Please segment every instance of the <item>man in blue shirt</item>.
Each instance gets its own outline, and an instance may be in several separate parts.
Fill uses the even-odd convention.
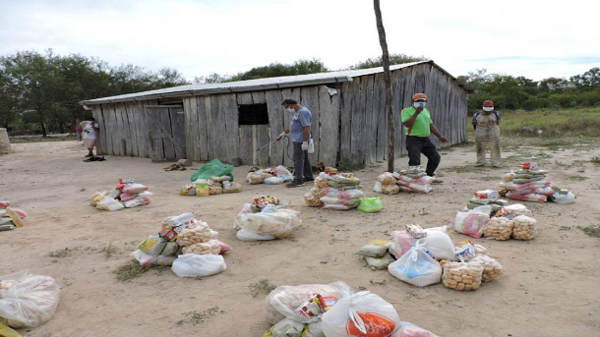
[[[279,140],[288,133],[291,133],[291,138],[293,145],[294,179],[287,187],[291,188],[304,186],[304,182],[310,182],[314,181],[312,174],[312,167],[308,157],[309,142],[311,138],[311,133],[312,114],[307,108],[300,105],[294,99],[286,99],[281,103],[287,113],[293,114],[290,127],[285,129],[283,133],[276,139]]]

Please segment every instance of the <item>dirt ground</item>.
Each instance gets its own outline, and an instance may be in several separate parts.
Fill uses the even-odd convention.
[[[321,210],[304,206],[302,196],[311,186],[290,190],[282,186],[246,185],[243,193],[205,198],[178,196],[179,187],[189,181],[192,171],[164,172],[162,164],[151,163],[149,159],[109,157],[103,162],[83,163],[84,148],[74,142],[14,144],[16,153],[0,157],[0,197],[29,213],[27,226],[8,232],[0,232],[0,275],[27,269],[32,273],[53,276],[62,288],[60,304],[54,318],[36,329],[19,331],[25,336],[47,337],[128,336],[260,336],[269,327],[263,309],[266,293],[253,294],[248,285],[264,279],[275,286],[344,281],[356,290],[363,287],[381,296],[395,306],[401,319],[417,324],[441,336],[516,336],[600,336],[600,259],[600,240],[586,235],[577,228],[600,224],[600,168],[589,161],[592,156],[600,156],[599,146],[587,146],[555,150],[523,147],[503,154],[506,159],[502,169],[473,169],[474,153],[471,145],[444,149],[440,171],[445,182],[428,195],[402,194],[384,197],[384,211],[374,214]],[[506,268],[505,275],[473,292],[457,292],[438,285],[419,288],[404,283],[385,271],[371,271],[356,251],[371,239],[391,239],[389,233],[411,222],[430,227],[453,223],[456,210],[462,209],[475,190],[494,187],[504,173],[532,155],[550,172],[549,179],[562,188],[568,188],[578,195],[574,205],[526,203],[539,223],[539,237],[530,242],[470,239],[485,246]],[[163,217],[193,211],[220,233],[220,239],[234,247],[225,257],[227,268],[225,272],[199,280],[178,278],[168,269],[153,269],[127,283],[116,281],[113,270],[131,260],[129,253],[148,235],[156,234]],[[292,203],[292,207],[302,212],[303,225],[289,239],[256,243],[238,241],[232,228],[234,218],[244,203],[257,194],[272,194]],[[88,205],[92,192],[112,188],[119,178],[127,177],[147,185],[155,195],[150,205],[114,212],[100,211]],[[370,166],[357,173],[369,195],[378,174],[384,171],[384,166]],[[215,307],[220,309],[197,324],[192,324],[190,312],[202,313]],[[248,167],[235,168],[235,176],[240,182],[245,177]],[[455,242],[469,238],[450,230],[450,235]],[[69,248],[65,257],[52,257],[48,254]],[[407,158],[401,158],[396,165],[405,167]]]

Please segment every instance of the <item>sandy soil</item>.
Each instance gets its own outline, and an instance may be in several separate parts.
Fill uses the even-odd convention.
[[[600,336],[600,259],[600,240],[586,235],[575,227],[600,224],[600,204],[597,199],[600,187],[600,169],[589,162],[591,155],[600,155],[598,147],[544,152],[553,158],[538,158],[555,184],[572,190],[579,196],[575,205],[527,203],[539,222],[539,237],[532,242],[473,240],[485,246],[505,267],[506,275],[474,292],[457,292],[438,285],[422,288],[413,287],[396,279],[386,271],[371,271],[355,252],[371,239],[390,238],[389,232],[411,222],[430,227],[452,223],[456,210],[461,209],[475,190],[493,187],[507,169],[529,154],[540,153],[540,149],[522,147],[519,153],[505,153],[505,169],[472,170],[468,165],[475,160],[471,146],[444,149],[440,171],[446,182],[429,195],[400,195],[384,197],[385,210],[377,214],[320,210],[304,206],[302,196],[311,186],[290,190],[283,186],[245,185],[244,193],[203,198],[178,196],[178,188],[188,182],[192,171],[166,172],[161,169],[167,164],[153,164],[149,159],[110,157],[104,162],[83,163],[84,149],[74,142],[13,144],[16,153],[0,157],[0,199],[7,199],[30,215],[27,226],[0,234],[0,275],[26,269],[32,273],[53,276],[62,287],[60,306],[54,318],[36,329],[21,330],[24,336],[50,337],[87,336],[260,336],[268,327],[263,309],[264,293],[253,297],[248,285],[264,279],[275,285],[326,283],[342,280],[355,289],[365,287],[393,304],[402,319],[427,328],[441,336]],[[129,254],[142,239],[158,231],[160,219],[194,210],[234,248],[226,257],[227,271],[201,280],[177,278],[170,270],[149,271],[128,283],[117,282],[113,270],[130,260]],[[303,225],[290,239],[259,243],[240,242],[236,239],[232,224],[239,209],[255,195],[270,193],[290,202],[302,213]],[[88,199],[93,192],[113,187],[120,177],[135,177],[137,181],[148,185],[155,194],[151,205],[114,212],[99,211],[89,206]],[[223,312],[207,318],[202,324],[178,323],[191,311],[201,312],[217,305]],[[371,166],[357,174],[369,192],[382,167]],[[50,258],[49,253],[65,248],[74,249],[73,254],[63,258]],[[249,168],[241,167],[235,169],[236,179],[242,180]],[[110,244],[118,251],[108,258],[103,250]],[[453,231],[449,233],[455,242],[469,238]],[[404,157],[397,165],[407,165]]]

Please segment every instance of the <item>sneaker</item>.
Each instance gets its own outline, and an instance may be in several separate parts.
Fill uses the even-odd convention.
[[[291,188],[301,187],[305,185],[303,184],[305,183],[301,182],[294,181],[286,185],[286,187]]]
[[[481,167],[485,166],[485,163],[478,163],[474,164],[474,167]]]

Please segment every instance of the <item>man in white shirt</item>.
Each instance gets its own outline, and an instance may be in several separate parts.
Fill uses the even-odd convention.
[[[83,134],[83,140],[85,145],[89,152],[85,157],[93,157],[93,150],[97,137],[97,132],[99,129],[98,123],[96,123],[93,117],[89,119],[89,123],[84,127]]]

